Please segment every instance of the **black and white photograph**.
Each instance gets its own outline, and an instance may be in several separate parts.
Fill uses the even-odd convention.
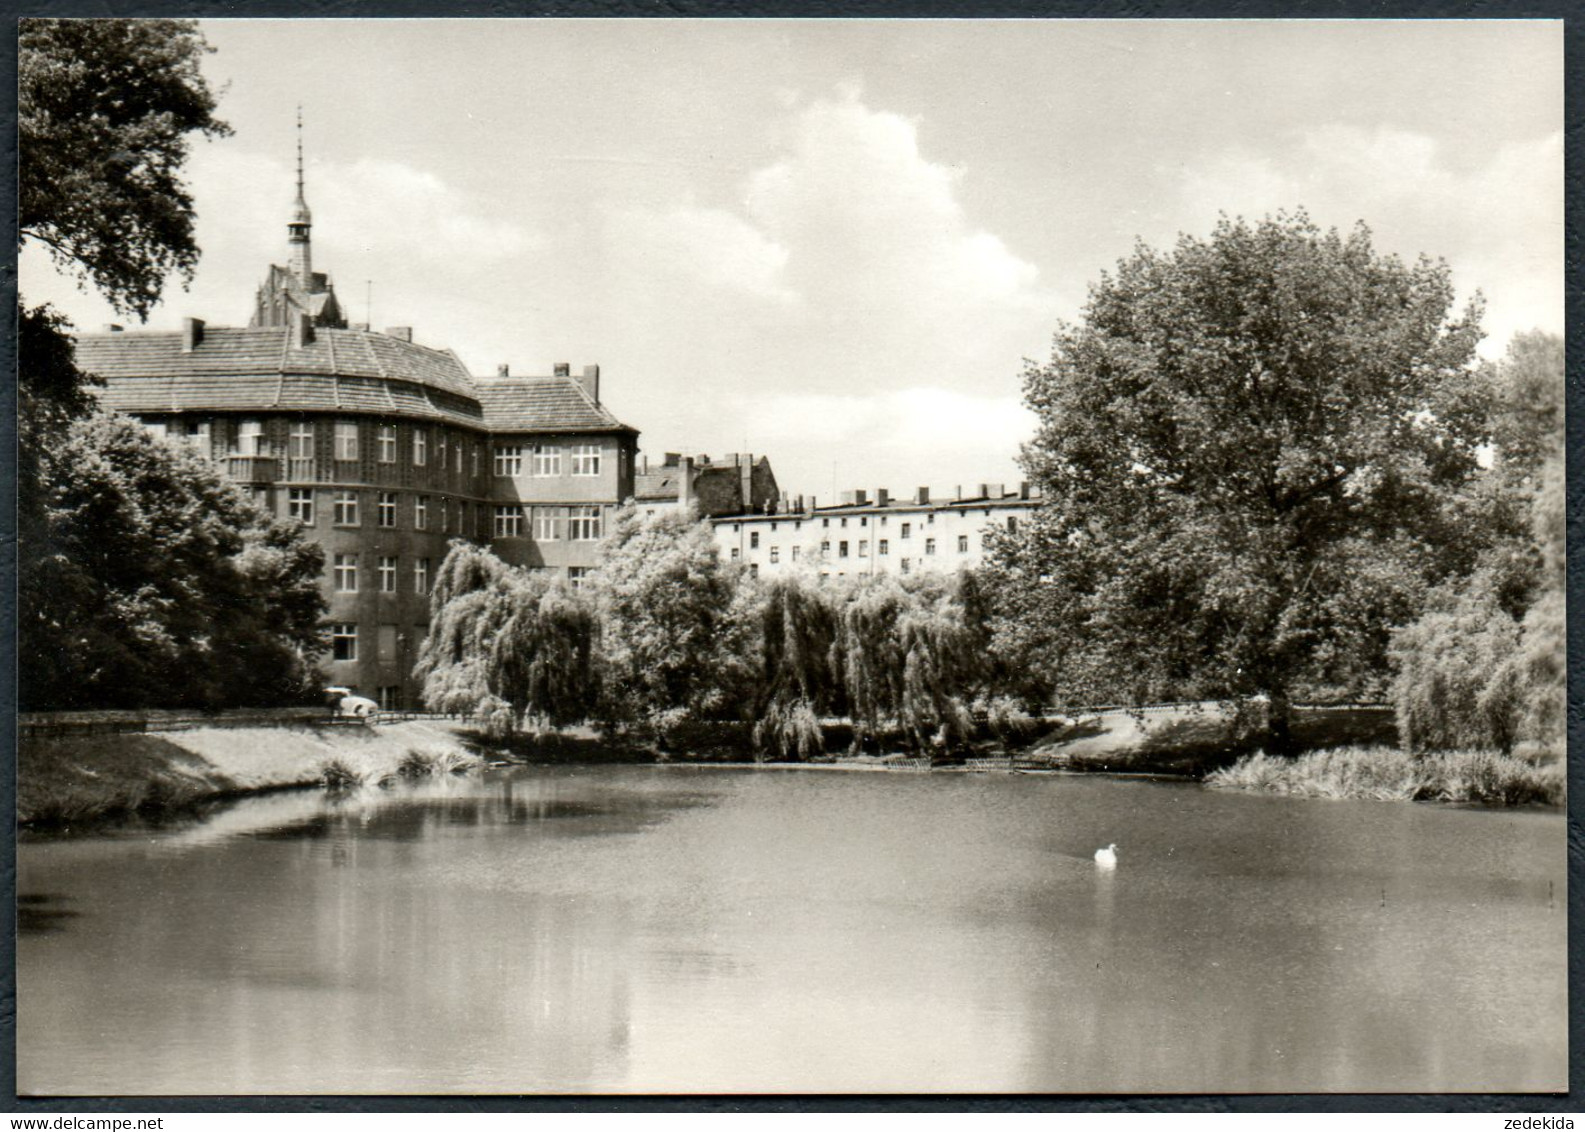
[[[1563,21],[1547,19],[177,19],[22,18],[17,23],[17,145],[15,1087],[19,1098],[1043,1096],[1557,1094],[1569,1091]]]

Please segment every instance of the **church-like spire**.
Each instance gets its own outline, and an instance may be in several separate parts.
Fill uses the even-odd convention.
[[[306,289],[310,286],[312,279],[312,266],[310,230],[312,225],[311,214],[305,199],[303,164],[302,113],[299,105],[297,119],[297,193],[288,227],[288,268],[299,283]]]

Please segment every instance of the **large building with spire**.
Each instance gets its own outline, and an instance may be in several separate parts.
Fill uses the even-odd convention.
[[[190,446],[216,462],[267,511],[298,522],[325,553],[327,682],[349,686],[391,708],[418,707],[419,690],[410,674],[429,625],[430,585],[453,539],[488,545],[507,562],[577,578],[594,565],[614,508],[633,496],[637,433],[602,404],[599,366],[587,366],[577,376],[562,362],[547,376],[513,377],[503,365],[492,378],[474,377],[455,352],[417,344],[411,328],[348,325],[327,275],[313,270],[311,214],[305,197],[299,140],[297,194],[286,224],[286,264],[270,266],[246,327],[221,327],[188,317],[179,332],[107,332],[78,336],[77,364],[104,379],[103,406],[135,417],[171,442]]]

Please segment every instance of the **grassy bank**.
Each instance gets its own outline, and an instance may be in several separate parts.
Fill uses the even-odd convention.
[[[207,728],[157,734],[84,735],[26,739],[19,744],[17,816],[21,824],[62,824],[128,812],[176,809],[219,796],[301,786],[345,787],[398,776],[438,773],[480,765],[484,760],[450,729],[424,720],[365,728],[298,726]]]
[[[1391,746],[1351,746],[1312,752],[1291,759],[1275,758],[1258,752],[1205,776],[1206,786],[1308,797],[1430,801],[1505,806],[1535,804],[1561,806],[1565,798],[1565,767],[1562,759],[1535,760],[1487,751],[1458,751],[1415,756]]]

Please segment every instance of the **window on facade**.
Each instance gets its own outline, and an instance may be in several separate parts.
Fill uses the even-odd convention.
[[[442,533],[448,533],[450,529],[449,501],[443,498],[440,502],[440,512],[441,524],[440,528]]]
[[[934,524],[936,520],[936,516],[934,512],[929,512],[926,517],[926,523],[930,525]]]
[[[265,455],[267,450],[264,435],[263,422],[256,420],[243,420],[238,423],[236,437],[235,450],[238,454],[246,456]]]
[[[496,445],[494,452],[494,468],[496,476],[507,477],[521,476],[523,455],[521,446]]]
[[[397,558],[393,556],[381,556],[378,567],[380,587],[380,592],[393,593],[397,590]]]
[[[910,572],[911,566],[910,559],[906,558],[902,558],[900,561],[900,572],[906,574]]]
[[[1006,523],[1006,529],[1010,532],[1016,532],[1018,520],[1016,516],[1008,516]]]
[[[359,459],[359,430],[357,422],[347,421],[336,421],[334,428],[334,459],[345,461],[355,461]]]
[[[437,459],[436,464],[440,471],[444,472],[446,468],[448,452],[447,449],[447,434],[442,430],[437,436]]]
[[[337,554],[334,558],[334,584],[336,592],[358,592],[358,568],[357,564],[358,556],[354,554]]]
[[[730,549],[730,561],[738,561],[740,557],[740,552],[739,548],[734,547]]]
[[[860,540],[858,544],[858,557],[863,558],[868,557],[869,545],[868,540]]]
[[[523,509],[522,505],[496,505],[495,513],[494,536],[498,538],[512,538],[521,537],[523,533]]]
[[[779,546],[771,546],[769,549],[769,560],[773,565],[779,562]]]
[[[290,459],[301,460],[312,459],[314,454],[314,425],[310,422],[299,421],[291,424],[288,441],[288,455]]]
[[[847,558],[849,555],[849,544],[847,540],[841,540],[838,544],[838,558]]]
[[[562,469],[562,450],[560,446],[544,445],[535,445],[533,451],[533,475],[538,476],[560,476]]]
[[[179,434],[181,439],[207,457],[211,451],[211,422],[207,420],[200,421],[189,420],[182,423],[179,428]]]
[[[394,464],[397,459],[397,429],[395,425],[381,425],[378,429],[378,462],[385,464]]]
[[[148,433],[161,439],[166,439],[170,433],[167,422],[163,420],[148,420],[140,419],[139,422]]]
[[[414,570],[414,587],[417,594],[424,595],[429,593],[430,584],[429,580],[431,560],[427,558],[416,559]]]
[[[547,542],[561,540],[564,517],[563,509],[552,507],[535,507],[534,512],[534,538],[538,541]]]
[[[574,589],[581,589],[584,581],[590,571],[590,567],[576,566],[569,566],[567,569],[567,576]]]
[[[848,521],[847,517],[842,517],[840,521],[840,526],[845,529],[848,525]]]
[[[877,556],[887,556],[889,553],[889,541],[885,539],[880,539],[877,545]]]
[[[381,492],[379,496],[377,514],[377,525],[384,528],[392,528],[396,527],[397,509],[397,494],[393,492]]]
[[[414,513],[414,527],[418,530],[428,530],[428,516],[429,496],[420,495],[416,497]]]
[[[828,517],[821,520],[823,528],[829,528],[829,519]]]
[[[750,536],[749,547],[756,550],[760,544],[760,537],[759,532],[750,532]]]
[[[905,540],[911,538],[911,524],[907,522],[901,523],[900,538]]]
[[[831,548],[830,540],[822,540],[820,544],[820,553],[824,556],[829,556]]]
[[[377,661],[383,665],[394,665],[398,658],[398,639],[397,626],[393,624],[379,624],[377,628]]]
[[[480,474],[480,446],[474,445],[471,450],[472,474],[475,478]],[[461,471],[460,462],[458,471]],[[460,451],[459,453],[459,462],[460,460]]]
[[[860,516],[860,527],[867,527],[868,521],[867,516]]]
[[[791,559],[795,561],[799,560],[801,547],[794,545],[791,549]]]
[[[400,686],[394,685],[379,686],[378,693],[378,703],[382,711],[397,711],[400,705]]]
[[[314,522],[314,493],[312,489],[293,488],[288,490],[288,516],[299,521],[306,526],[312,526]]]
[[[969,550],[969,537],[966,535],[960,535],[958,538],[958,553],[967,553]]]
[[[748,568],[750,577],[757,577],[759,572],[759,567],[757,563],[750,563]]]
[[[600,474],[602,448],[598,445],[573,445],[570,450],[571,460],[571,474],[578,476],[595,476]]]
[[[879,525],[883,527],[887,525],[888,521],[888,516],[882,515],[879,519]]]
[[[335,498],[333,520],[336,526],[359,526],[358,494],[354,491],[344,491],[337,491]]]
[[[415,428],[413,432],[413,466],[426,466],[428,461],[429,436],[427,429]]]
[[[601,526],[601,510],[599,506],[579,506],[569,508],[569,538],[576,541],[588,541],[597,540],[602,537]]]
[[[357,626],[353,623],[335,623],[330,626],[332,649],[332,659],[338,661],[357,661]]]
[[[927,556],[936,554],[936,540],[933,538],[927,538],[925,542],[925,547],[924,552]]]

